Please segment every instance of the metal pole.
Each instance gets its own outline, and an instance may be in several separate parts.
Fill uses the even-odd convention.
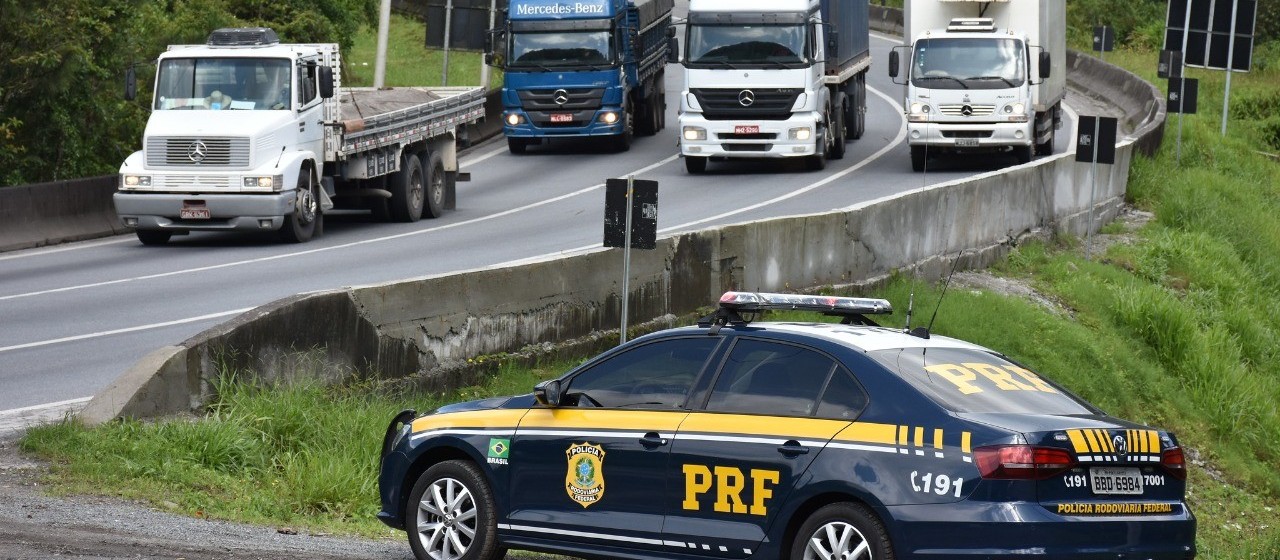
[[[1229,41],[1228,58],[1226,66],[1226,77],[1221,127],[1221,135],[1225,137],[1227,130],[1231,84],[1234,60],[1234,47],[1236,34],[1235,32],[1237,23],[1239,0],[1233,2]]]
[[[391,0],[382,0],[380,5],[379,24],[377,39],[375,65],[374,88],[380,89],[384,87],[385,77],[386,55],[388,41],[389,23],[391,7]]]
[[[1091,186],[1089,208],[1089,215],[1088,228],[1086,234],[1086,260],[1091,261],[1091,239],[1093,228],[1095,199],[1097,176],[1097,164],[1099,145],[1098,139],[1102,117],[1095,117],[1094,125],[1093,144],[1093,151],[1091,169]]]
[[[448,78],[449,58],[451,38],[451,25],[453,5],[453,0],[448,0],[446,4],[445,21],[445,26],[443,40],[443,67],[442,86],[448,86]]]
[[[490,67],[484,63],[483,57],[481,57],[481,85],[486,93],[488,91],[490,85],[491,73]],[[490,0],[489,17],[489,22],[488,29],[492,30],[495,24],[496,10],[496,0]]]
[[[1186,5],[1183,29],[1182,48],[1182,60],[1178,62],[1180,66],[1179,73],[1180,78],[1179,99],[1178,132],[1176,146],[1176,162],[1180,165],[1183,124],[1183,119],[1185,104],[1185,94],[1186,66],[1185,62],[1187,54],[1187,46],[1190,24],[1191,4],[1191,0],[1188,0]]]
[[[620,344],[626,343],[627,338],[628,310],[629,299],[630,257],[632,233],[632,214],[634,189],[634,175],[628,175],[627,182],[626,209],[624,243],[624,271],[621,316]]]

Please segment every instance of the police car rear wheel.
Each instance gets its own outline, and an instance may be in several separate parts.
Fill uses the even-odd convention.
[[[795,560],[889,560],[893,559],[892,548],[885,530],[878,518],[864,506],[851,503],[837,503],[822,507],[809,517],[801,527],[792,545],[790,559]]]
[[[504,556],[504,551],[497,546],[496,533],[495,505],[491,489],[476,466],[470,462],[453,460],[439,463],[429,468],[418,479],[410,495],[406,517],[409,521],[409,540],[417,560],[495,560]]]

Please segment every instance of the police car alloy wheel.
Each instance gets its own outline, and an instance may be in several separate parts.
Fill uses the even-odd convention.
[[[432,466],[420,476],[410,496],[406,518],[410,520],[409,542],[418,560],[493,560],[502,556],[504,552],[496,549],[494,503],[491,490],[473,464],[461,461],[447,461]]]
[[[893,558],[887,535],[878,518],[863,506],[849,503],[836,503],[819,509],[811,515],[798,532],[796,540],[793,544],[790,559],[795,560],[887,560]]]

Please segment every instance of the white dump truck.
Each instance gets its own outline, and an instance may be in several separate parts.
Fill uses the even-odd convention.
[[[1065,95],[1066,27],[1065,0],[909,0],[904,10],[906,46],[895,49],[890,55],[889,72],[897,83],[906,85],[905,101],[912,166],[916,172],[925,170],[927,156],[967,152],[1012,153],[1022,164],[1030,161],[1034,155],[1050,155],[1054,149],[1054,132],[1061,124],[1061,103]],[[907,52],[905,73],[899,70],[902,51]]]
[[[334,208],[368,209],[379,219],[410,222],[454,208],[456,181],[469,178],[458,169],[456,145],[461,128],[484,117],[484,89],[477,87],[340,88],[340,58],[337,44],[282,44],[270,28],[233,28],[214,31],[204,45],[172,45],[158,58],[152,111],[145,130],[142,150],[129,156],[120,168],[120,185],[113,199],[119,218],[147,245],[165,244],[174,235],[196,230],[219,231],[242,230],[278,231],[283,241],[305,242],[322,232],[324,212]],[[126,97],[134,98],[137,82],[129,72]]]
[[[685,86],[680,103],[680,152],[690,173],[703,173],[710,159],[755,158],[804,158],[811,169],[823,169],[827,160],[843,158],[847,140],[860,138],[865,128],[866,96],[866,74],[870,67],[868,0],[690,0],[685,41]]]

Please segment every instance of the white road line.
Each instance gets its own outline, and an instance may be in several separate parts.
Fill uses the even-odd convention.
[[[17,251],[11,254],[0,256],[0,261],[41,256],[75,250],[95,248],[107,245],[126,243],[135,241],[135,237],[117,238],[101,241],[77,243],[73,246],[64,246],[53,248],[40,248]]]
[[[252,308],[241,309],[164,322],[86,334],[29,343],[0,347],[0,353],[43,346],[103,337],[147,330],[155,329],[236,315],[252,310]]]
[[[54,408],[67,407],[87,403],[93,397],[84,397],[79,398],[31,406],[6,410],[0,410],[0,416],[7,415],[14,415]]]

